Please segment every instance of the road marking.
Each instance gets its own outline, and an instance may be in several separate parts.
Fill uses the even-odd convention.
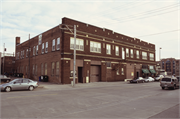
[[[34,97],[47,96],[54,95],[58,95],[56,94],[45,94],[41,95],[34,95],[22,96],[10,97],[6,98],[8,99],[19,98],[21,98]]]

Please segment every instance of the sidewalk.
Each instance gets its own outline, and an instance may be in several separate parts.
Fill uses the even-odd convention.
[[[101,87],[116,86],[123,85],[121,84],[126,84],[127,82],[122,81],[119,81],[115,82],[100,82],[84,83],[79,83],[75,84],[74,88],[71,84],[56,84],[48,82],[39,82],[39,84],[38,88],[43,88],[53,90],[61,90],[76,89],[89,88],[93,87],[91,88]]]

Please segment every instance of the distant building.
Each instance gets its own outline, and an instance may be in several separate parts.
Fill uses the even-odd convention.
[[[161,68],[159,69],[166,71],[167,73],[167,75],[177,75],[175,76],[179,75],[179,71],[180,63],[179,64],[180,60],[179,59],[171,58],[164,58],[166,59],[161,59],[163,60],[159,61],[158,65],[159,64]]]
[[[155,45],[150,43],[145,42],[137,38],[132,37],[121,34],[108,29],[98,27],[77,21],[67,18],[63,18],[62,21],[61,27],[66,28],[63,24],[70,25],[69,27],[73,32],[73,27],[75,24],[77,29],[76,48],[76,83],[86,83],[89,79],[89,82],[108,81],[122,81],[127,78],[135,78],[141,76],[152,76],[156,73],[154,69],[156,64],[155,61]],[[31,79],[38,80],[39,76],[43,75],[47,75],[49,77],[49,81],[52,82],[66,84],[70,84],[73,79],[73,62],[74,38],[74,34],[67,30],[61,30],[59,25],[38,35],[20,44],[20,37],[16,37],[16,73],[23,73],[26,78],[29,74]]]
[[[12,75],[14,73],[15,69],[15,57],[13,56],[8,56],[4,55],[6,56],[1,57],[1,74],[5,73],[9,75]],[[3,62],[4,59],[4,64]]]

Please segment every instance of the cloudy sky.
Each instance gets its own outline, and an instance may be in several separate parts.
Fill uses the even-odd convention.
[[[33,37],[61,23],[63,17],[67,17],[86,23],[100,27],[110,29],[116,32],[124,34],[132,37],[136,37],[142,40],[156,45],[156,60],[159,60],[159,49],[161,46],[161,58],[171,58],[169,57],[180,59],[180,1],[178,0],[0,0],[0,52],[3,52],[3,46],[4,42],[7,49],[6,53],[11,53],[15,52],[15,37],[17,36],[21,37],[21,43],[28,39],[28,34]]]

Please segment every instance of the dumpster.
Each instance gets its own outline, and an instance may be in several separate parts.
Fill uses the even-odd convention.
[[[46,75],[41,75],[40,78],[41,76],[40,81],[43,82],[48,82],[48,76]]]

